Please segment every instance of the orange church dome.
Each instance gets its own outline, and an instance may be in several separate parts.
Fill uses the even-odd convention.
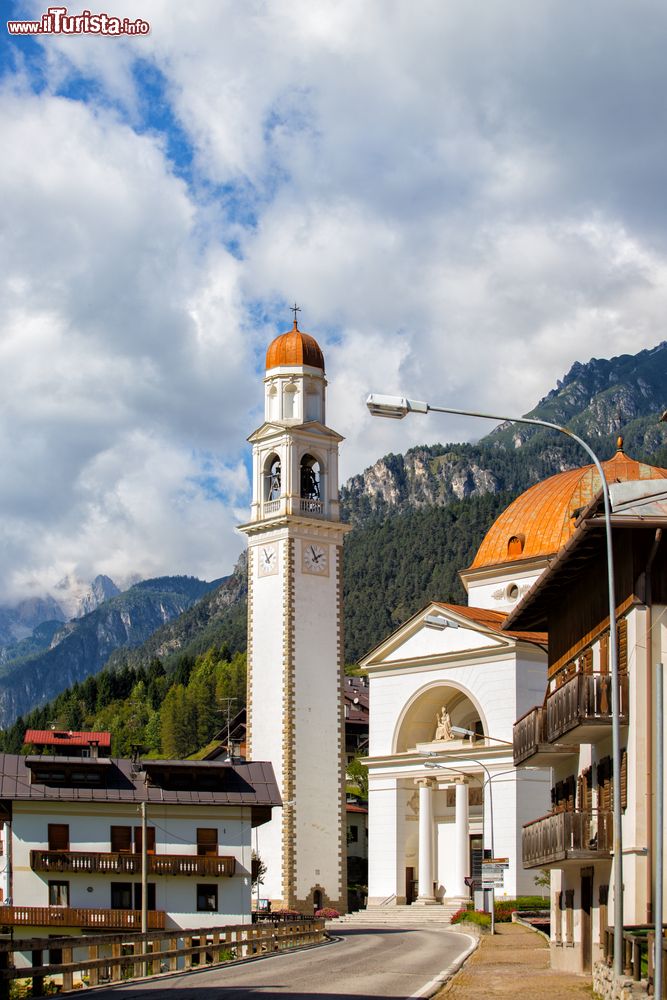
[[[275,338],[269,346],[266,355],[266,370],[283,366],[293,367],[303,365],[322,369],[324,371],[324,359],[323,354],[316,340],[310,335],[299,330],[295,320],[293,328],[289,331]]]
[[[496,520],[484,538],[471,566],[471,570],[516,561],[549,556],[556,553],[575,531],[576,515],[600,492],[600,477],[593,464],[557,474],[531,487],[516,499]],[[641,463],[628,457],[622,450],[622,439],[619,439],[619,447],[614,457],[602,463],[608,483],[638,480],[667,479],[667,470]]]

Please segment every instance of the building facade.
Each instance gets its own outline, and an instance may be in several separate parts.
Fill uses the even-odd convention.
[[[259,833],[257,850],[267,869],[261,894],[276,908],[287,907],[309,912],[323,905],[346,909],[344,758],[342,596],[342,542],[347,527],[340,522],[338,494],[338,450],[342,437],[326,426],[326,383],[323,354],[314,338],[299,330],[295,321],[293,329],[273,340],[266,353],[265,420],[249,439],[253,446],[253,491],[250,521],[239,528],[248,538],[248,676],[247,751],[249,758],[273,761],[284,808]]]
[[[456,908],[471,896],[470,879],[480,880],[483,855],[507,859],[500,895],[513,896],[534,890],[534,877],[522,870],[518,831],[533,809],[545,807],[548,801],[548,776],[542,771],[518,776],[512,766],[511,731],[517,706],[527,706],[546,682],[545,636],[537,634],[505,633],[500,629],[507,615],[497,611],[432,602],[361,661],[369,674],[370,693],[369,788],[369,906],[444,905]]]
[[[604,935],[614,918],[613,804],[616,793],[621,797],[624,900],[624,926],[651,923],[657,894],[663,892],[663,907],[667,907],[665,887],[656,884],[654,826],[656,797],[655,706],[654,683],[656,664],[667,662],[667,471],[635,463],[633,481],[614,482],[610,475],[617,622],[615,640],[609,624],[604,525],[599,499],[579,514],[574,532],[546,573],[512,614],[509,626],[549,629],[549,679],[538,704],[514,724],[514,756],[518,767],[548,762],[554,770],[549,814],[535,817],[523,830],[523,860],[530,870],[543,868],[551,870],[551,959],[554,967],[588,974],[601,953]],[[619,787],[615,786],[612,764],[612,692],[610,670],[610,643],[617,641],[622,760]]]
[[[106,757],[22,756],[3,754],[0,772],[0,808],[3,820],[4,907],[0,908],[0,925],[21,929],[21,937],[41,933],[50,928],[73,934],[95,929],[141,929],[142,903],[143,811],[145,815],[147,879],[146,905],[149,929],[200,927],[249,922],[251,907],[252,830],[267,821],[280,800],[271,765],[264,763],[242,764],[181,761],[132,761]]]

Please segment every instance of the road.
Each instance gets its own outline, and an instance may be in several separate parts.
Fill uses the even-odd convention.
[[[158,980],[94,990],[95,1000],[156,1000],[163,996],[171,1000],[246,1000],[260,997],[264,1000],[294,998],[350,998],[356,1000],[383,998],[394,1000],[430,995],[436,988],[423,990],[470,947],[470,938],[458,932],[440,928],[346,928],[334,932],[339,940],[323,946],[294,953],[286,953],[233,966],[163,978]]]

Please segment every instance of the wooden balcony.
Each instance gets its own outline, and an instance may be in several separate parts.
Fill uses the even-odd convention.
[[[524,826],[522,836],[523,868],[542,868],[559,865],[569,861],[590,861],[610,859],[613,839],[613,814],[609,812],[560,812],[538,819]]]
[[[553,765],[563,758],[575,752],[575,747],[549,744],[546,735],[546,711],[540,706],[536,706],[519,719],[513,726],[513,760],[516,767],[530,760],[531,766],[541,766],[548,767]]]
[[[32,870],[45,873],[78,874],[141,875],[141,854],[32,850],[30,854]],[[213,877],[234,876],[236,869],[236,858],[227,856],[213,856],[148,854],[148,875],[160,875]]]
[[[50,907],[14,906],[0,906],[0,926],[25,926],[68,927],[123,930],[129,929],[141,931],[141,910],[75,908],[54,906]],[[148,930],[163,930],[165,926],[165,912],[148,910]]]
[[[604,734],[604,730],[611,726],[612,716],[612,679],[610,674],[590,674],[578,673],[550,695],[547,700],[546,738],[549,742],[558,740],[561,744],[576,745],[582,743],[591,743]],[[620,722],[626,725],[628,718],[628,676],[624,673],[619,679]]]

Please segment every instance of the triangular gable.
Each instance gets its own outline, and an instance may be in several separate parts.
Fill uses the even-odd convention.
[[[246,439],[253,444],[279,435],[283,435],[297,429],[301,432],[305,431],[315,437],[320,437],[339,442],[344,441],[344,437],[317,421],[310,421],[298,424],[286,424],[269,422],[265,422]]]
[[[450,659],[480,652],[489,652],[515,648],[516,640],[471,618],[466,607],[458,613],[454,605],[443,606],[433,602],[410,619],[366,655],[359,663],[364,669],[372,669],[410,662],[431,661]],[[434,628],[425,623],[425,619],[430,616],[441,617],[454,623],[459,627]]]

